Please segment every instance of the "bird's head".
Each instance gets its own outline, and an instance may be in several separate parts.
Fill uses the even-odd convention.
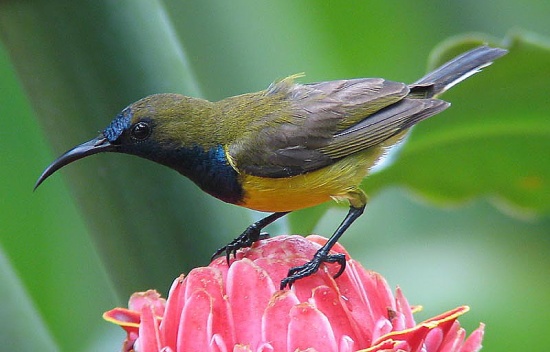
[[[156,94],[144,98],[130,105],[120,112],[104,130],[96,137],[71,149],[52,162],[43,172],[35,184],[35,189],[47,178],[61,168],[75,161],[94,154],[106,152],[113,152],[131,154],[157,161],[164,151],[172,150],[187,143],[195,137],[191,127],[197,116],[207,115],[210,105],[208,101],[186,97],[178,94]]]

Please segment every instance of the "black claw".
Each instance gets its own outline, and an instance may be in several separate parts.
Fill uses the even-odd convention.
[[[225,258],[226,256],[226,262],[229,267],[230,264],[231,254],[231,250],[226,249]],[[233,255],[235,255],[234,253]]]
[[[236,254],[239,249],[251,247],[257,241],[268,238],[269,234],[265,232],[259,232],[265,227],[289,212],[276,212],[252,224],[238,237],[225,246],[218,249],[211,257],[211,261],[220,255],[225,252],[227,263],[229,266],[231,255],[236,258]]]
[[[280,286],[280,290],[284,290],[287,285],[289,289],[291,288],[293,283],[294,283],[295,279],[293,279],[288,277],[281,280]]]
[[[225,252],[227,263],[229,266],[231,256],[236,257],[236,254],[239,249],[251,247],[253,243],[261,239],[269,237],[269,234],[265,233],[260,233],[260,229],[254,224],[252,224],[238,237],[225,246],[218,249],[211,257],[211,261],[221,254]]]
[[[218,248],[215,253],[211,256],[210,261],[212,261],[219,256],[225,251],[227,246],[223,246],[225,247]]]
[[[345,270],[346,266],[346,259],[344,254],[336,254],[335,257],[338,257],[336,261],[339,265],[340,263],[340,268],[338,272],[333,276],[334,279],[338,278]]]
[[[259,235],[258,240],[262,240],[270,238],[270,237],[269,233],[265,232],[261,232]]]
[[[303,265],[291,268],[288,272],[287,277],[281,280],[280,289],[283,290],[288,286],[290,289],[293,284],[297,280],[311,275],[317,272],[319,268],[322,263],[336,263],[340,264],[340,268],[334,277],[335,278],[339,277],[344,271],[346,266],[346,259],[344,254],[339,253],[330,255],[320,251],[315,254],[312,260],[308,262]]]

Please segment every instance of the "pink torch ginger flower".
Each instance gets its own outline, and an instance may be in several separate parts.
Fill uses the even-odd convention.
[[[238,251],[236,260],[228,267],[224,258],[215,259],[209,266],[192,270],[186,277],[182,275],[174,281],[166,301],[154,290],[133,294],[129,302],[129,309],[116,308],[104,314],[104,318],[121,326],[128,332],[122,351],[156,352],[161,351],[267,351],[329,351],[369,351],[469,352],[480,350],[483,333],[483,323],[467,338],[457,319],[469,307],[460,307],[417,324],[412,316],[413,310],[398,287],[394,297],[386,282],[379,274],[366,270],[356,261],[349,259],[344,273],[336,279],[332,277],[338,269],[338,265],[324,265],[315,275],[296,281],[291,290],[278,291],[278,285],[290,267],[305,264],[327,239],[319,237],[280,236],[258,242],[251,248]],[[333,250],[350,256],[341,246],[336,245]]]

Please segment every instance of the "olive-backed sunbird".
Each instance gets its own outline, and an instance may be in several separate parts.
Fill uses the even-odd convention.
[[[272,214],[250,225],[240,236],[216,252],[214,256],[224,253],[229,261],[231,254],[268,235],[260,231],[269,224],[292,211],[317,205],[332,199],[349,201],[350,207],[346,217],[330,238],[307,264],[289,269],[288,275],[281,283],[281,289],[292,285],[297,279],[314,274],[322,263],[339,263],[338,277],[346,267],[344,254],[330,254],[331,248],[347,229],[363,212],[368,199],[359,186],[362,180],[383,158],[390,148],[403,140],[411,126],[448,108],[450,104],[436,97],[507,53],[504,49],[480,46],[453,59],[410,85],[378,78],[364,78],[304,84],[296,83],[294,75],[273,83],[266,90],[231,97],[215,102],[174,94],[157,94],[145,97],[122,110],[99,136],[68,151],[47,167],[37,181],[35,188],[58,169],[74,161],[96,153],[111,152],[132,154],[167,166],[189,178],[207,193],[226,202]]]

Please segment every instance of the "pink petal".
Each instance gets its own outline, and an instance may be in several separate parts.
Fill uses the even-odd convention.
[[[379,344],[384,341],[393,341],[406,342],[407,348],[406,350],[411,351],[418,351],[422,345],[425,337],[429,331],[431,327],[424,325],[419,325],[411,329],[400,331],[395,331],[385,335],[376,340],[375,345]]]
[[[209,267],[217,269],[221,273],[223,282],[227,282],[227,275],[229,268],[228,264],[227,266],[227,261],[225,257],[226,256],[222,256],[213,260],[209,265]]]
[[[181,351],[208,351],[211,339],[212,301],[210,294],[203,290],[199,289],[192,294],[188,299],[182,313],[177,336],[177,346],[176,350]]]
[[[429,331],[425,339],[424,344],[426,348],[427,351],[440,351],[440,347],[443,341],[444,335],[442,330],[440,329],[434,329],[430,331]]]
[[[389,320],[384,318],[380,318],[375,323],[373,327],[372,328],[372,339],[375,340],[379,339],[380,337],[389,333],[394,330],[392,325],[390,321]]]
[[[257,352],[272,352],[276,351],[272,345],[268,343],[262,343],[258,348],[256,351]]]
[[[356,348],[365,348],[369,346],[366,339],[361,335],[360,330],[356,322],[352,319],[351,315],[338,292],[334,289],[326,286],[322,286],[315,288],[310,303],[326,316],[330,322],[335,336],[336,341],[340,341],[344,336],[348,336],[353,342],[354,340]]]
[[[444,340],[439,348],[438,352],[457,352],[460,348],[464,342],[465,338],[465,330],[461,328],[458,321],[454,321],[452,327],[447,333]]]
[[[467,338],[459,352],[478,352],[482,347],[482,341],[484,334],[484,328],[485,326],[482,322],[479,327]]]
[[[115,308],[109,311],[108,311],[103,314],[103,318],[108,321],[118,325],[122,327],[127,331],[129,330],[137,332],[139,326],[140,320],[140,316],[139,312],[138,312],[124,308]]]
[[[397,315],[396,319],[392,321],[395,330],[402,330],[414,327],[416,323],[413,316],[413,311],[409,304],[407,300],[404,296],[402,290],[397,286],[396,293],[396,311]]]
[[[153,307],[143,306],[141,310],[141,322],[139,330],[139,338],[137,344],[139,344],[139,352],[158,352],[161,347],[160,340],[160,336],[158,326],[158,321],[154,315]]]
[[[211,292],[213,301],[212,306],[212,329],[211,334],[218,336],[219,341],[223,341],[226,346],[233,346],[236,342],[236,335],[231,306],[226,295],[222,295],[220,291]]]
[[[290,312],[292,307],[300,303],[292,291],[286,291],[279,291],[274,294],[266,308],[262,320],[262,340],[270,343],[275,351],[288,351],[287,342],[288,329],[290,321]]]
[[[337,344],[329,321],[321,312],[307,303],[302,303],[291,308],[288,338],[288,351],[305,350],[309,349],[319,352],[332,352],[337,351]]]
[[[233,263],[228,271],[227,294],[229,302],[232,308],[233,320],[236,334],[235,336],[236,342],[248,345],[255,349],[257,345],[261,342],[261,321],[264,310],[267,306],[271,296],[276,291],[273,282],[269,276],[265,271],[248,259],[246,258]]]
[[[293,266],[292,264],[289,264],[288,260],[275,259],[267,257],[265,258],[260,258],[254,259],[254,263],[260,267],[267,272],[268,272],[273,282],[278,290],[281,280],[287,276],[289,268]]]
[[[187,282],[186,297],[199,289],[209,293],[211,300],[211,316],[212,316],[210,336],[219,335],[219,339],[223,340],[225,344],[232,346],[235,342],[235,332],[231,310],[225,291],[224,284],[222,278],[222,272],[217,268],[211,267],[195,268],[190,272],[187,278]]]
[[[208,292],[223,292],[224,288],[223,284],[221,271],[219,269],[211,267],[199,267],[201,268],[196,268],[190,271],[187,277],[187,281],[186,285],[185,296],[186,300],[189,296],[193,295],[196,290],[201,289]]]
[[[361,287],[364,294],[364,298],[371,307],[373,315],[376,321],[382,317],[388,319],[388,309],[396,310],[393,295],[386,281],[378,274],[372,271],[365,270],[358,262],[350,259],[348,265],[353,271],[357,277],[359,286]]]
[[[286,277],[290,268],[304,264],[309,261],[320,247],[316,244],[306,240],[303,237],[294,235],[295,236],[281,236],[263,241],[259,245],[254,247],[247,252],[244,252],[243,256],[252,260],[258,265],[267,271],[278,288],[281,280]],[[310,296],[310,289],[307,295]]]
[[[444,323],[448,323],[452,324],[459,316],[469,311],[469,307],[467,306],[461,306],[451,310],[438,315],[434,317],[428,319],[421,323],[421,324],[425,324],[433,322],[440,324],[439,326]]]
[[[142,307],[146,306],[153,309],[153,314],[158,317],[163,317],[166,301],[156,290],[148,290],[144,292],[137,292],[131,295],[128,305],[129,309],[135,311],[141,311]]]
[[[352,338],[349,337],[344,335],[340,340],[339,344],[339,348],[338,351],[341,352],[352,352],[357,351],[357,345]]]
[[[293,292],[295,293],[298,298],[300,302],[306,302],[312,297],[313,291],[316,287],[322,286],[326,286],[335,287],[334,280],[328,272],[326,265],[322,264],[318,272],[314,275],[309,276],[296,281],[292,287]],[[303,264],[308,260],[304,260]]]
[[[410,329],[399,331],[394,331],[379,338],[374,344],[375,345],[379,344],[384,341],[399,341],[406,342],[410,351],[420,351],[428,333],[433,329],[440,329],[445,336],[449,331],[453,329],[453,325],[458,317],[464,313],[470,308],[463,306],[439,315],[423,322]]]
[[[399,341],[395,341],[390,339],[391,340],[385,340],[374,345],[364,350],[359,351],[362,352],[386,352],[397,351],[396,347],[401,343]],[[403,351],[407,351],[407,349],[402,349]]]
[[[365,339],[367,345],[372,344],[372,334],[375,323],[375,318],[368,300],[362,286],[358,281],[359,277],[355,268],[351,268],[348,266],[342,275],[337,280],[338,287],[342,298],[353,320],[357,322],[360,330],[359,335]]]
[[[139,325],[141,318],[139,313],[128,309],[122,308],[115,308],[109,311],[108,311],[103,314],[103,318],[107,321],[111,322],[120,326],[126,331],[127,335],[126,339],[124,340],[123,345],[121,350],[125,352],[133,350],[134,344],[136,340],[139,336]]]
[[[185,288],[187,283],[184,279],[184,275],[180,275],[180,277],[176,278],[171,286],[166,304],[165,314],[161,323],[160,326],[161,337],[163,338],[164,344],[174,350],[176,349],[178,326],[180,322],[181,313],[183,310],[185,303]]]
[[[257,242],[250,248],[237,252],[237,259],[247,258],[253,261],[263,258],[279,260],[284,260],[290,263],[297,258],[304,259],[311,258],[320,247],[319,245],[306,240],[301,236],[295,235],[290,236],[278,236]]]
[[[210,349],[207,351],[214,352],[226,352],[230,351],[229,346],[233,346],[231,345],[233,344],[229,345],[227,344],[223,337],[217,334],[214,334],[211,339],[210,344]]]

